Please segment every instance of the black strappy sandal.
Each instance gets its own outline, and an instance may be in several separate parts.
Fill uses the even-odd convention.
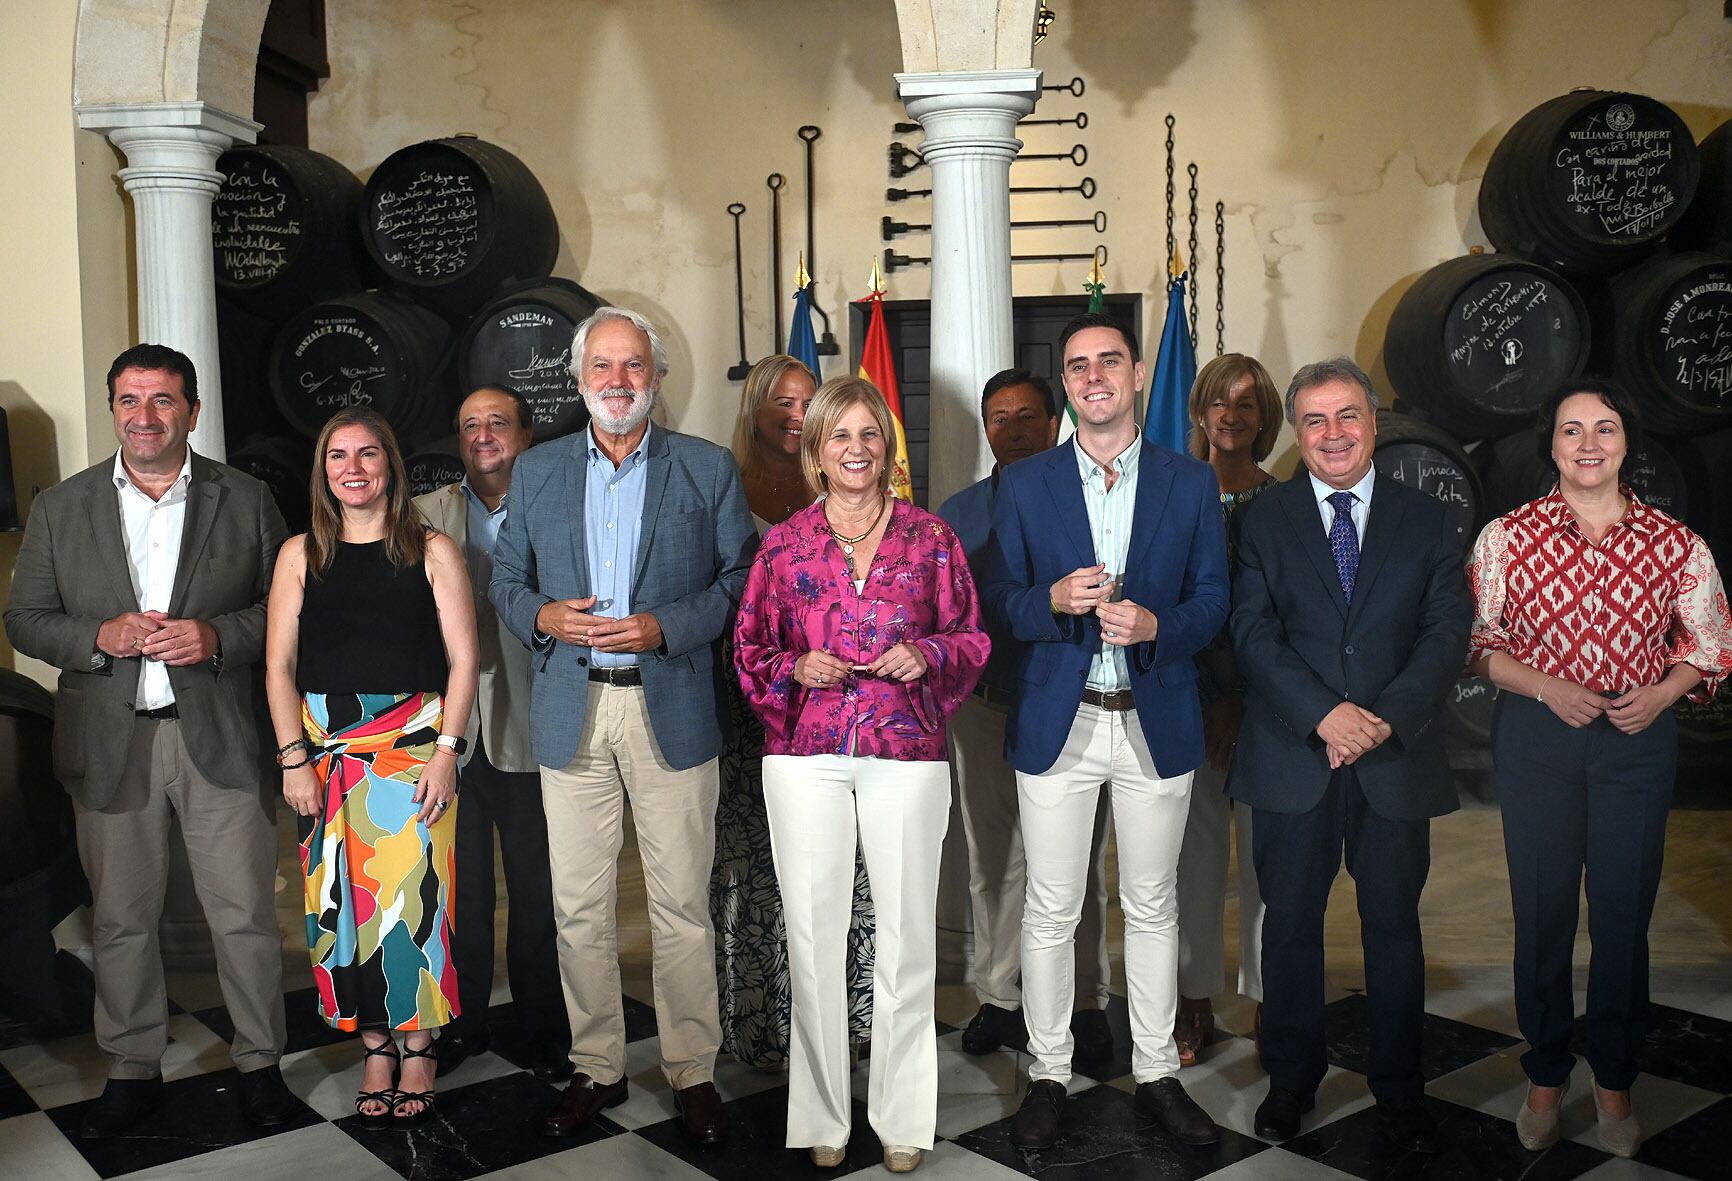
[[[435,1091],[414,1092],[397,1089],[391,1101],[390,1124],[394,1127],[413,1127],[423,1122],[435,1113]],[[418,1050],[411,1048],[405,1043],[402,1049],[402,1059],[423,1058],[437,1061],[436,1042],[430,1042],[425,1049]],[[419,1110],[402,1114],[403,1109],[416,1101],[422,1105]]]
[[[393,1113],[398,1092],[395,1087],[396,1075],[401,1060],[394,1042],[389,1039],[380,1046],[368,1047],[363,1042],[363,1067],[367,1058],[378,1055],[393,1060],[393,1085],[382,1091],[358,1090],[355,1100],[357,1114],[371,1126],[382,1126],[388,1123]],[[384,1110],[370,1113],[362,1108],[369,1103],[383,1104]]]

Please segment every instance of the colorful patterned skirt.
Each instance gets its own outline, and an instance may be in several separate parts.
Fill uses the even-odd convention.
[[[299,847],[305,882],[306,930],[321,1017],[337,1029],[423,1030],[447,1024],[459,1011],[456,971],[451,959],[451,908],[454,902],[456,802],[429,827],[418,820],[419,806],[412,799],[423,770],[435,751],[444,706],[440,694],[308,694],[304,698],[302,724],[317,753],[315,771],[326,786],[322,811]]]

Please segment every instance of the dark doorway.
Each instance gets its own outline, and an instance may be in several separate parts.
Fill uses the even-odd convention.
[[[884,304],[886,327],[897,370],[898,385],[902,400],[915,502],[925,508],[931,438],[929,404],[930,302],[925,300],[886,300]],[[1015,365],[1046,376],[1062,399],[1057,342],[1066,323],[1087,308],[1086,296],[1026,296],[1013,299],[1013,334]],[[1105,297],[1106,311],[1130,330],[1141,351],[1142,294],[1112,294]],[[851,372],[858,372],[870,307],[862,303],[850,304]]]
[[[259,137],[259,143],[303,147],[308,147],[307,96],[330,74],[326,51],[325,0],[272,0],[262,34],[255,79],[253,119],[265,126]]]

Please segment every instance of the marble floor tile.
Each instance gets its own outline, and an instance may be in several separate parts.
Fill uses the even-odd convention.
[[[628,1134],[608,1137],[583,1146],[507,1167],[488,1175],[489,1181],[610,1181],[629,1178],[633,1181],[706,1181],[707,1175],[666,1152],[642,1137]]]
[[[1352,1176],[1326,1164],[1274,1147],[1269,1150],[1234,1163],[1208,1177],[1208,1181],[1347,1181]]]
[[[1582,1181],[1690,1181],[1682,1175],[1634,1160],[1627,1160],[1614,1158],[1582,1175]]]
[[[1517,1040],[1509,1036],[1427,1012],[1423,1020],[1421,1055],[1421,1073],[1424,1078],[1432,1079],[1506,1048]],[[1369,1072],[1371,1056],[1368,999],[1363,995],[1355,995],[1330,1004],[1325,1009],[1326,1033],[1329,1060],[1332,1064],[1364,1074]]]
[[[22,1115],[39,1110],[39,1106],[30,1096],[27,1090],[13,1078],[4,1068],[0,1066],[0,1120]]]
[[[398,1174],[333,1125],[322,1123],[256,1141],[245,1143],[126,1174],[126,1181],[283,1181],[307,1181],[311,1177],[339,1181],[398,1181]]]
[[[703,1149],[690,1144],[674,1119],[641,1128],[634,1133],[708,1176],[723,1181],[767,1181],[771,1179],[840,1176],[881,1165],[883,1149],[867,1121],[864,1103],[855,1101],[851,1113],[851,1133],[844,1162],[834,1169],[819,1170],[811,1165],[806,1150],[786,1148],[787,1095],[783,1090],[759,1092],[725,1104],[730,1123],[730,1142],[722,1149]]]
[[[317,991],[311,987],[285,993],[284,1008],[286,1034],[285,1053],[294,1053],[322,1046],[354,1040],[357,1034],[336,1030],[319,1015]],[[226,1043],[233,1039],[234,1028],[226,1007],[220,1005],[195,1011],[194,1015]]]
[[[1263,1143],[1223,1127],[1219,1144],[1209,1147],[1191,1147],[1168,1138],[1153,1119],[1138,1111],[1130,1094],[1113,1086],[1097,1086],[1072,1097],[1061,1112],[1061,1139],[1053,1148],[1041,1150],[1020,1149],[1010,1142],[1011,1120],[1004,1120],[956,1138],[957,1145],[1024,1175],[1055,1181],[1139,1181],[1143,1179],[1186,1181],[1207,1176],[1233,1163],[1267,1150]]]
[[[31,1044],[0,1051],[0,1064],[40,1107],[46,1110],[93,1098],[101,1094],[108,1075],[108,1063],[92,1035],[80,1035],[43,1044]],[[232,1067],[227,1043],[189,1013],[168,1018],[168,1043],[162,1064],[164,1079],[172,1081]]]
[[[549,1156],[623,1131],[601,1118],[568,1139],[542,1137],[540,1127],[550,1089],[527,1074],[518,1073],[439,1093],[436,1116],[412,1128],[379,1127],[353,1114],[335,1124],[368,1152],[408,1181],[467,1181],[507,1167]]]
[[[354,1096],[360,1085],[362,1066],[360,1042],[356,1035],[347,1035],[346,1041],[286,1055],[280,1065],[289,1088],[325,1119],[336,1121],[355,1115]],[[455,1071],[438,1077],[436,1087],[440,1094],[480,1082],[519,1073],[513,1064],[495,1055],[483,1054],[468,1059]],[[542,1084],[546,1090],[545,1106],[551,1105],[558,1093],[551,1085]]]
[[[0,1121],[0,1172],[19,1181],[95,1181],[100,1176],[45,1113],[37,1112]]]
[[[1649,1009],[1647,1030],[1637,1058],[1641,1071],[1721,1093],[1732,1092],[1732,1022],[1690,1011],[1652,1003]],[[1579,1055],[1586,1053],[1585,1018],[1577,1017],[1570,1048]]]
[[[1732,1181],[1732,1098],[1726,1098],[1646,1139],[1638,1153],[1637,1160],[1677,1173],[1694,1181]]]

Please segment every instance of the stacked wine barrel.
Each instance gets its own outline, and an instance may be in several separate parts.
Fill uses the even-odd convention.
[[[317,152],[285,146],[244,146],[222,155],[217,168],[226,176],[212,212],[226,437],[231,462],[267,482],[292,529],[306,528],[315,481],[312,442],[330,417],[345,406],[368,405],[389,420],[410,463],[416,494],[463,476],[451,430],[461,396],[482,385],[503,385],[524,394],[532,406],[537,442],[580,430],[588,420],[568,367],[572,329],[601,304],[573,280],[549,277],[558,252],[558,223],[546,193],[526,164],[504,149],[468,135],[408,145],[381,161],[365,185],[342,164]]]
[[[1698,148],[1682,118],[1660,101],[1629,93],[1581,90],[1547,101],[1517,120],[1491,155],[1479,196],[1479,220],[1496,253],[1480,250],[1441,263],[1421,275],[1397,303],[1385,334],[1384,360],[1400,413],[1380,416],[1377,462],[1389,474],[1425,487],[1449,503],[1465,546],[1489,520],[1551,489],[1556,475],[1541,460],[1532,430],[1537,409],[1559,384],[1588,372],[1610,375],[1631,391],[1643,414],[1648,444],[1624,462],[1623,477],[1644,501],[1682,520],[1710,540],[1723,573],[1732,567],[1732,254],[1732,123],[1717,129]],[[1452,697],[1448,727],[1457,768],[1482,769],[1495,688],[1464,680]],[[1710,707],[1680,707],[1686,752],[1732,745],[1732,698]]]

